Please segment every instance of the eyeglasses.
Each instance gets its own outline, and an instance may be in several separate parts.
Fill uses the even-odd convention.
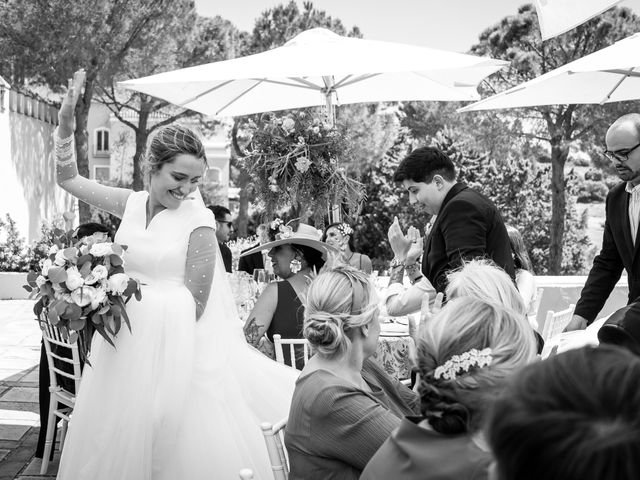
[[[610,151],[605,149],[603,153],[605,157],[611,161],[618,161],[624,164],[628,159],[629,155],[636,149],[640,146],[640,142],[636,145],[628,149],[624,149],[616,151]]]

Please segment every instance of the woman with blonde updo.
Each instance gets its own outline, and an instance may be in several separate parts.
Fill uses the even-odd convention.
[[[289,454],[291,480],[358,479],[363,468],[378,448],[400,423],[403,416],[418,413],[418,396],[399,382],[393,379],[370,357],[376,350],[380,329],[378,318],[378,299],[374,288],[367,275],[351,267],[343,266],[319,274],[308,289],[303,333],[315,353],[303,370],[296,384],[285,434],[285,444]]]
[[[461,297],[452,300],[428,323],[418,348],[418,357],[420,376],[421,417],[405,418],[400,426],[373,457],[360,478],[364,480],[398,478],[451,480],[474,479],[486,479],[491,458],[481,428],[486,413],[511,376],[536,358],[536,345],[532,329],[523,315],[502,305],[471,297]]]

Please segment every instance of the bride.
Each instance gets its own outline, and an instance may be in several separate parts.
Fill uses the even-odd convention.
[[[159,128],[148,145],[145,157],[148,171],[148,192],[103,186],[78,175],[73,142],[74,109],[85,78],[83,70],[76,73],[59,112],[60,123],[55,136],[56,173],[59,186],[78,198],[123,219],[115,240],[128,247],[125,256],[126,273],[142,282],[142,301],[131,300],[127,306],[132,332],[122,328],[113,347],[96,334],[92,341],[91,366],[86,366],[57,476],[62,480],[225,479],[237,478],[240,468],[251,468],[259,479],[271,478],[269,462],[259,425],[263,421],[275,422],[287,415],[297,372],[267,358],[246,344],[215,238],[215,220],[202,201],[197,187],[207,165],[202,141],[187,127],[174,125]]]

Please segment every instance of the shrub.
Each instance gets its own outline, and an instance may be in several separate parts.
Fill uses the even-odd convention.
[[[605,199],[609,190],[605,184],[600,181],[586,180],[577,184],[577,203],[586,203],[603,202]]]
[[[0,256],[0,271],[5,272],[26,272],[29,270],[30,258],[30,250],[26,244],[25,239],[19,235],[15,222],[7,212],[5,220],[0,219]]]
[[[600,181],[602,181],[604,176],[603,175],[602,171],[597,169],[592,168],[585,172],[584,176],[585,180]]]

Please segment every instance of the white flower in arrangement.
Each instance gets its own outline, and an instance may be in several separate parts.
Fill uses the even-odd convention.
[[[48,252],[48,255],[56,254],[59,250],[59,248],[58,246],[54,244],[55,245],[51,245]]]
[[[306,157],[301,157],[296,161],[295,165],[296,169],[302,173],[304,173],[308,171],[311,164],[311,161]]]
[[[270,229],[272,230],[276,230],[280,227],[279,226],[283,224],[283,222],[281,219],[277,218],[271,222],[270,225]]]
[[[56,252],[55,257],[54,264],[58,266],[64,266],[66,262],[66,259],[64,255],[64,250],[60,250]]]
[[[88,286],[84,286],[71,291],[71,298],[75,304],[81,307],[88,305],[94,301],[97,295],[97,291],[94,287]]]
[[[103,303],[104,303],[107,298],[107,294],[106,290],[102,287],[98,287],[96,288],[95,289],[95,296],[91,302],[91,305],[92,309],[96,309]]]
[[[302,136],[298,136],[297,141],[298,139],[298,144],[304,145],[306,142],[305,143],[305,138]]]
[[[318,135],[320,132],[320,127],[318,126],[314,126],[312,130],[314,134]]]
[[[287,135],[292,133],[295,129],[295,121],[291,118],[288,117],[283,120],[282,124],[282,128],[285,132]]]
[[[48,276],[48,272],[51,267],[52,265],[53,267],[53,262],[49,259],[48,258],[43,261],[42,260],[41,268],[41,272],[44,277]]]
[[[275,184],[270,184],[269,188],[271,192],[278,193],[280,190],[279,186]]]
[[[121,295],[127,287],[129,281],[129,277],[123,273],[118,273],[111,276],[108,280],[108,290],[113,294]]]
[[[89,253],[94,256],[99,257],[107,255],[113,253],[111,243],[103,242],[101,243],[96,243],[92,245]]]
[[[79,249],[81,255],[85,255],[89,254],[89,250],[90,250],[89,246],[85,245],[81,245]]]
[[[108,269],[103,265],[98,265],[92,270],[91,274],[94,276],[96,280],[100,280],[105,279],[108,277]]]
[[[36,279],[36,284],[40,289],[45,283],[46,285],[46,278],[41,275],[39,275]]]
[[[66,274],[67,272],[67,278],[65,282],[69,290],[75,290],[83,285],[84,285],[84,280],[78,269],[74,266],[67,269]]]

